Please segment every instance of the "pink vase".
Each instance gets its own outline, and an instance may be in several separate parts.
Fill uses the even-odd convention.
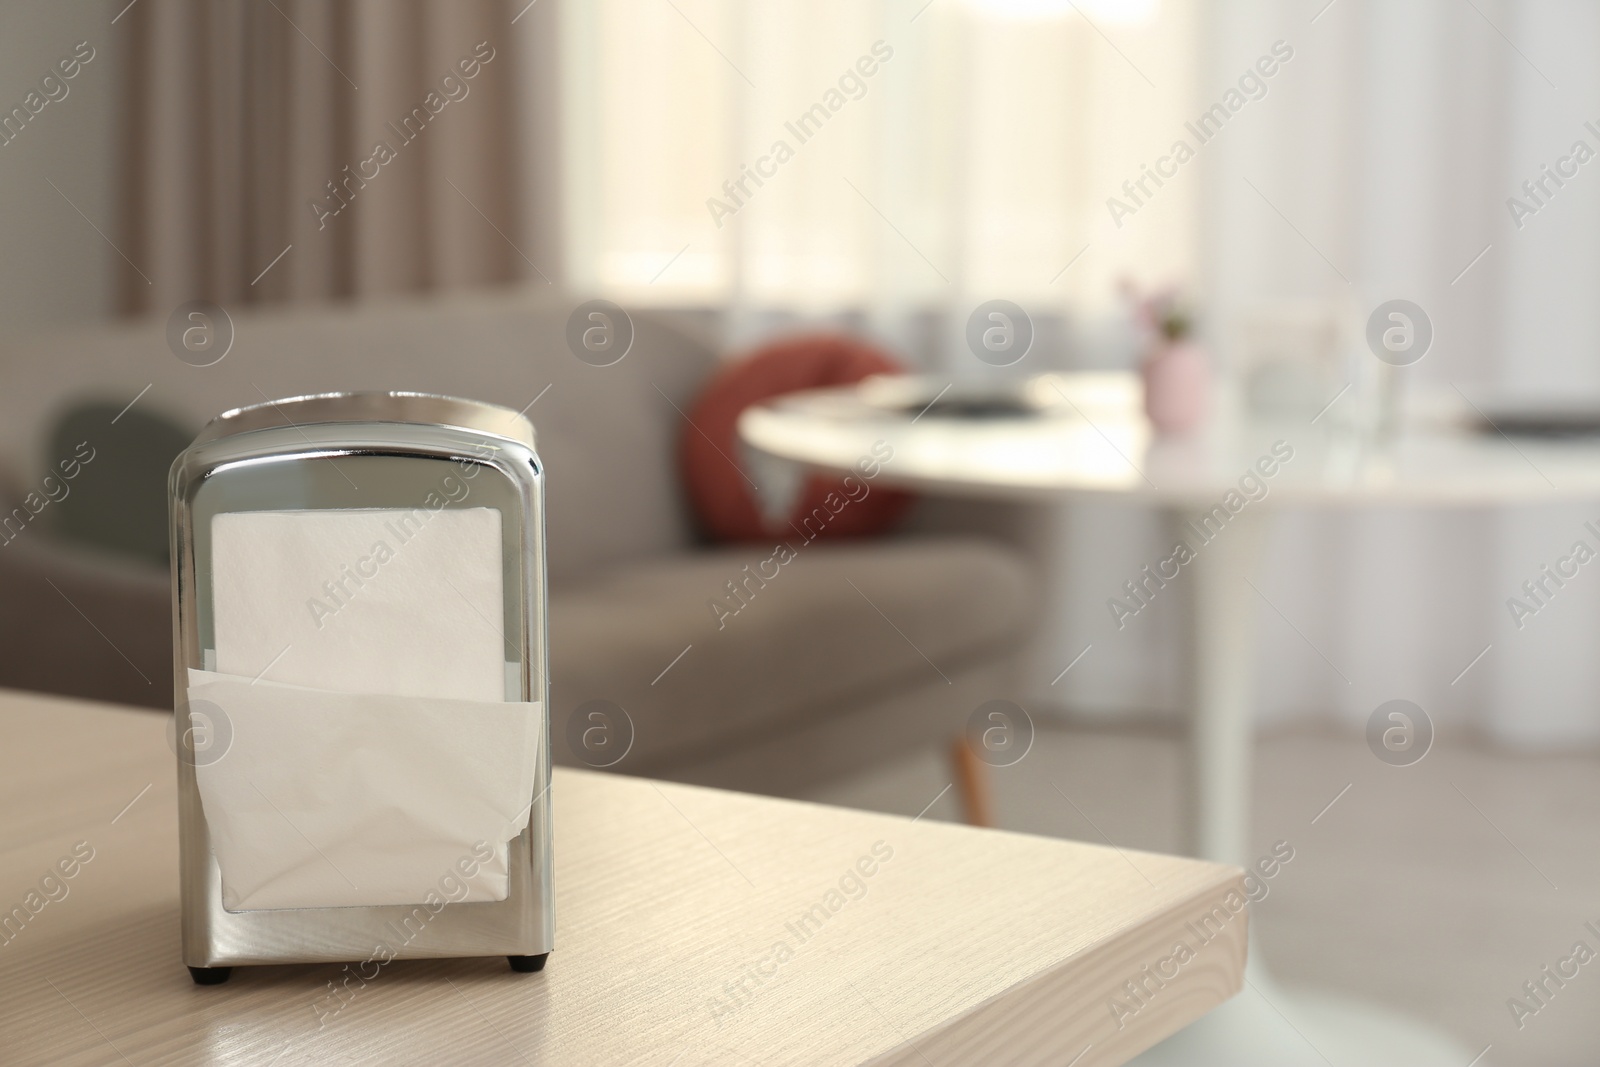
[[[1203,350],[1193,342],[1181,341],[1158,344],[1148,353],[1141,366],[1146,414],[1157,433],[1163,435],[1180,435],[1195,429],[1203,422],[1209,407],[1210,381],[1209,362]]]

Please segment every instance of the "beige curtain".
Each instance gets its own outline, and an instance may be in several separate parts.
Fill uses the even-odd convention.
[[[124,272],[121,304],[130,312],[169,309],[191,298],[235,304],[320,299],[527,281],[543,286],[558,277],[551,181],[529,141],[554,144],[554,0],[528,5],[507,0],[144,0],[121,17],[130,46],[122,138],[121,247],[138,270]]]

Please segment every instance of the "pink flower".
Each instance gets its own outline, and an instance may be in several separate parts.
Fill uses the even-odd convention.
[[[1184,340],[1192,333],[1194,322],[1193,310],[1178,283],[1170,283],[1143,293],[1131,279],[1125,278],[1119,281],[1118,288],[1124,299],[1131,304],[1133,317],[1149,340],[1158,340],[1170,343]]]

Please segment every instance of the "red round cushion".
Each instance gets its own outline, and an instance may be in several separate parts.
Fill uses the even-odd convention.
[[[741,454],[737,432],[737,419],[745,409],[775,396],[808,389],[852,384],[874,374],[904,373],[897,362],[877,348],[843,336],[811,335],[770,343],[715,373],[690,411],[682,434],[680,454],[684,485],[703,527],[714,539],[733,541],[754,541],[795,535],[798,526],[806,538],[864,537],[884,532],[902,516],[914,498],[910,494],[873,485],[862,497],[859,474],[854,477],[856,499],[849,499],[842,475],[811,474],[799,493],[789,521],[766,523],[745,470],[735,468]],[[802,526],[802,520],[820,506],[830,518],[825,525]],[[823,505],[830,492],[849,502],[835,513]]]

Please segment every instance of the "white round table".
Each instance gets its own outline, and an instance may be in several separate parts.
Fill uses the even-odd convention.
[[[1192,694],[1193,852],[1204,858],[1247,866],[1252,741],[1255,596],[1248,580],[1261,557],[1273,514],[1290,507],[1483,506],[1600,498],[1600,443],[1593,438],[1513,439],[1459,425],[1438,425],[1380,440],[1352,429],[1337,405],[1314,419],[1269,420],[1216,417],[1205,431],[1183,439],[1157,439],[1141,413],[1137,379],[1124,373],[1045,375],[1026,386],[1033,414],[955,419],[917,410],[943,383],[877,379],[863,386],[792,394],[746,411],[738,424],[742,441],[758,453],[819,470],[848,471],[881,440],[894,449],[874,481],[932,494],[1049,502],[1114,495],[1164,510],[1192,558],[1168,562],[1160,579],[1192,582],[1195,617],[1189,631],[1195,669]],[[1170,1044],[1178,1059],[1162,1059],[1163,1045],[1148,1062],[1197,1062],[1324,1063],[1300,1031],[1312,1030],[1365,1062],[1401,1062],[1464,1065],[1461,1048],[1379,1012],[1284,994],[1254,960],[1245,993]],[[1305,1010],[1286,1031],[1292,1002]]]

